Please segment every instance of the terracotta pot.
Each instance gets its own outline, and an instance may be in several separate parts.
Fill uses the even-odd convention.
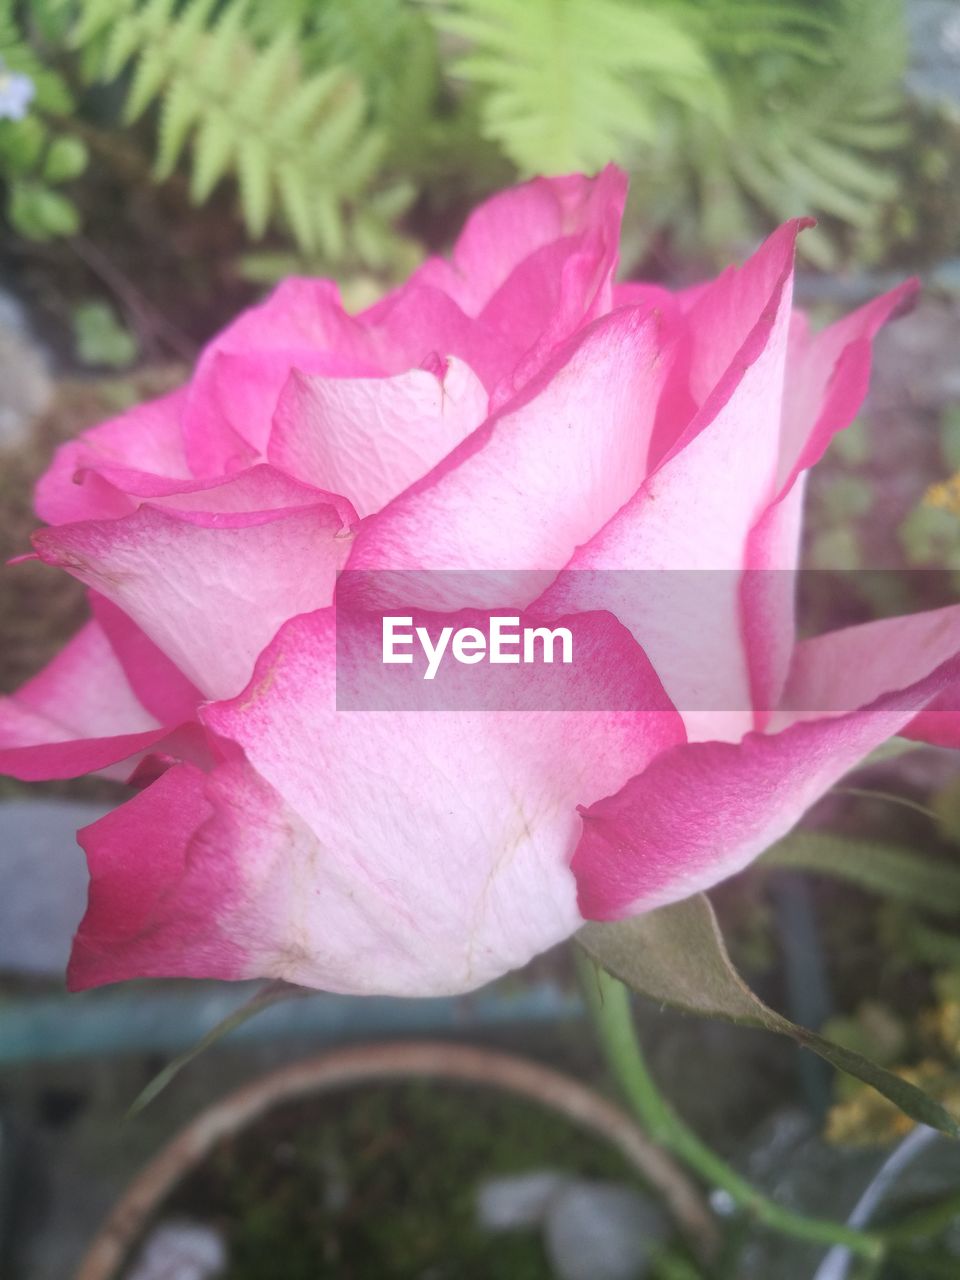
[[[375,1044],[336,1050],[280,1069],[248,1084],[202,1112],[161,1150],[134,1179],[95,1237],[74,1280],[115,1280],[150,1220],[172,1189],[207,1157],[219,1141],[243,1130],[276,1106],[309,1096],[369,1083],[433,1079],[499,1089],[554,1110],[615,1147],[660,1194],[682,1230],[701,1254],[711,1252],[717,1241],[716,1224],[696,1188],[670,1156],[652,1143],[625,1112],[581,1083],[534,1062],[482,1048],[439,1042],[419,1041]]]

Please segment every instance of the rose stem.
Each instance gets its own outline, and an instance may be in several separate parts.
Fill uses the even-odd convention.
[[[696,1136],[662,1096],[646,1064],[631,1012],[629,988],[603,970],[578,949],[578,965],[585,996],[607,1064],[628,1103],[650,1135],[700,1174],[706,1183],[723,1190],[756,1221],[783,1234],[815,1243],[841,1244],[861,1256],[875,1260],[883,1255],[886,1246],[880,1236],[851,1228],[841,1223],[806,1216],[786,1209],[764,1195]]]

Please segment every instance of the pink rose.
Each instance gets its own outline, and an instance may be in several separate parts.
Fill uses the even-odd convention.
[[[336,991],[430,994],[470,990],[573,933],[584,918],[612,919],[684,897],[742,869],[846,771],[894,733],[960,746],[960,717],[947,708],[960,683],[960,609],[889,620],[796,644],[788,578],[745,571],[796,566],[804,474],[857,411],[867,387],[873,335],[913,292],[909,283],[815,335],[790,305],[796,221],[781,227],[742,268],[678,295],[653,285],[613,283],[625,177],[612,167],[595,179],[538,180],[494,198],[473,214],[448,261],[430,260],[400,289],[357,317],[346,314],[331,282],[290,279],[208,345],[188,386],[94,429],[62,448],[38,487],[36,553],[89,586],[93,619],[42,674],[0,705],[0,768],[25,780],[107,770],[140,786],[131,800],[80,833],[92,883],[69,974],[74,989],[139,976],[275,977]],[[378,575],[389,570],[529,570],[553,615],[586,612],[601,661],[589,674],[595,709],[536,709],[537,668],[524,671],[525,710],[337,710],[333,589],[344,567]],[[670,569],[707,574],[712,634],[683,622]],[[651,570],[639,603],[613,571]],[[720,696],[702,689],[705,647]]]

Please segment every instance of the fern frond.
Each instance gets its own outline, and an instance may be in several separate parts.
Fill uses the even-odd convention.
[[[280,31],[265,50],[258,53],[243,84],[237,88],[244,98],[244,112],[250,119],[256,119],[274,108],[283,95],[284,79],[296,61],[296,32],[288,28]]]
[[[646,225],[667,226],[682,248],[729,245],[730,240],[767,232],[772,222],[801,214],[822,215],[821,226],[800,238],[800,253],[819,265],[830,266],[847,239],[843,227],[871,233],[885,215],[898,186],[894,172],[884,161],[905,139],[900,90],[904,49],[902,0],[768,0],[639,0],[692,25],[726,86],[730,108],[730,123],[719,123],[703,113],[683,112],[663,118],[654,144],[634,154],[634,190],[645,203]]]
[[[497,141],[521,169],[555,171],[598,167],[656,133],[658,103],[682,101],[690,110],[723,115],[726,93],[699,45],[668,13],[621,0],[452,0],[433,11],[438,29],[467,43],[468,50],[452,64],[454,73],[486,90],[481,111],[486,135]]]
[[[162,103],[158,132],[158,141],[155,168],[156,177],[160,180],[167,178],[173,172],[188,135],[193,128],[198,110],[196,86],[182,78],[171,86]]]
[[[272,168],[270,155],[263,138],[255,135],[241,142],[237,152],[237,167],[242,203],[249,231],[254,238],[261,238],[267,227],[273,200],[272,184],[276,176]]]
[[[74,41],[100,44],[99,76],[110,80],[132,64],[124,118],[134,120],[159,100],[160,115],[155,173],[168,177],[187,148],[191,153],[190,197],[202,203],[228,173],[236,175],[245,223],[254,239],[263,235],[273,217],[285,218],[303,250],[343,246],[345,209],[374,174],[382,141],[369,125],[368,104],[359,82],[341,67],[311,73],[303,67],[296,24],[274,22],[267,38],[252,39],[248,0],[193,0],[179,8],[175,0],[112,0],[111,23],[106,24],[103,0],[79,0],[81,15]]]
[[[901,0],[835,0],[824,11],[831,21],[824,43],[824,61],[817,66],[797,65],[774,86],[772,102],[766,102],[742,83],[737,110],[746,126],[738,132],[741,144],[731,155],[732,172],[753,199],[782,217],[809,211],[827,214],[855,228],[869,229],[895,193],[897,179],[873,157],[904,141],[905,128],[899,116],[900,100],[898,90],[904,55]],[[832,256],[826,236],[810,236],[801,248],[822,265],[829,265]]]
[[[88,45],[105,31],[114,20],[123,20],[124,14],[132,9],[132,4],[117,3],[117,0],[85,0],[72,34],[71,42],[75,48],[80,48]]]
[[[310,193],[300,171],[293,162],[281,165],[277,171],[277,181],[280,199],[284,213],[298,243],[308,253],[315,251],[317,244],[317,229],[315,225],[315,214],[311,207]]]
[[[205,201],[231,166],[236,146],[236,139],[229,116],[221,108],[204,103],[206,107],[200,119],[194,144],[194,154],[190,190],[191,198],[198,204]]]
[[[768,0],[762,3],[741,0],[659,0],[659,5],[687,31],[696,36],[705,49],[716,53],[747,57],[757,55],[786,54],[813,63],[824,63],[829,57],[825,44],[831,29],[830,17],[824,10],[784,0]]]
[[[322,65],[337,65],[349,69],[364,86],[374,120],[387,135],[398,167],[406,171],[423,157],[436,116],[437,100],[441,85],[441,65],[436,35],[421,7],[410,0],[368,0],[355,4],[312,4],[307,0],[305,5],[309,20],[307,55]],[[272,11],[275,0],[259,0],[264,13]],[[287,4],[304,4],[304,0],[286,0]]]
[[[166,36],[171,28],[175,0],[148,0],[142,9],[138,10],[133,0],[123,0],[128,13],[122,16],[118,13],[115,19],[103,32],[105,39],[103,47],[100,77],[105,80],[115,79],[132,56],[142,47],[147,47],[143,42],[152,35]]]
[[[150,32],[150,41],[142,49],[125,103],[124,117],[127,122],[134,122],[144,112],[165,87],[171,66],[184,59],[189,59],[204,30],[207,19],[215,0],[194,0],[182,13],[176,23],[168,23],[172,0],[152,0],[143,14],[141,32],[137,32],[134,24],[130,24],[130,34],[126,34],[125,24],[118,24],[105,68],[108,78],[116,75],[136,49],[144,31]],[[128,49],[129,41],[138,38],[133,47]],[[122,35],[124,39],[122,45],[117,37]]]
[[[342,74],[339,69],[316,75],[300,85],[279,105],[274,117],[274,128],[281,136],[294,137],[302,135],[310,121],[316,117],[333,88],[341,82]]]

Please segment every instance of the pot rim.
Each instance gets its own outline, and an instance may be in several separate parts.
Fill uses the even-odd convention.
[[[709,1255],[718,1243],[717,1226],[702,1196],[673,1158],[651,1141],[629,1115],[588,1086],[539,1063],[512,1054],[471,1045],[433,1041],[389,1041],[335,1049],[279,1068],[246,1084],[203,1110],[164,1146],[133,1179],[96,1234],[76,1273],[75,1280],[116,1280],[118,1268],[125,1262],[150,1217],[176,1184],[201,1163],[221,1139],[241,1131],[280,1104],[308,1096],[371,1083],[432,1079],[497,1089],[560,1112],[565,1118],[614,1146],[651,1186],[658,1190],[676,1222],[700,1254]]]

